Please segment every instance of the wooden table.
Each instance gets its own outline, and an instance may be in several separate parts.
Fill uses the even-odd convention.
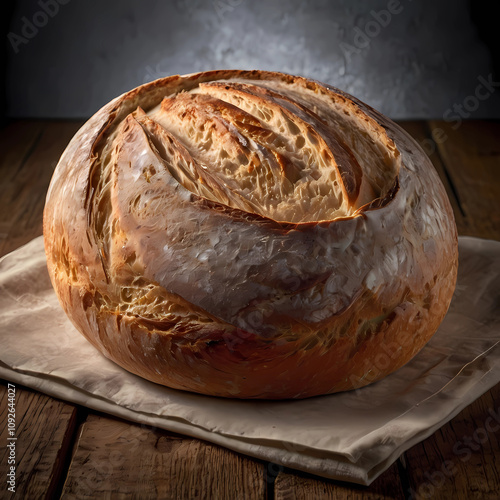
[[[226,498],[231,499],[354,498],[500,498],[500,431],[483,431],[491,411],[500,415],[500,383],[426,440],[410,449],[369,487],[364,487],[326,480],[246,457],[210,443],[130,423],[17,386],[16,403],[17,443],[17,498]],[[460,234],[500,240],[500,123],[479,121],[463,122],[455,131],[449,123],[415,121],[401,123],[426,150],[445,185],[452,204]],[[59,155],[82,122],[63,121],[18,121],[10,124],[0,132],[0,195],[0,256],[13,250],[42,233],[42,212],[46,190]],[[2,480],[0,498],[9,498],[5,482],[7,462],[7,381],[2,381],[0,388],[1,405],[0,466]]]

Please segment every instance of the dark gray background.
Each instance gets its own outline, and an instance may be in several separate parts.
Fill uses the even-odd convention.
[[[6,33],[11,33],[7,41],[6,91],[7,115],[13,117],[88,117],[115,96],[147,81],[167,75],[223,68],[235,68],[276,70],[315,78],[336,86],[356,96],[395,119],[414,118],[440,118],[455,105],[469,104],[471,118],[500,117],[500,90],[493,91],[475,107],[473,97],[482,77],[486,79],[494,71],[496,34],[492,33],[491,16],[487,2],[460,0],[413,1],[409,0],[352,1],[290,0],[175,0],[169,1],[139,0],[59,0],[66,4],[53,7],[58,13],[46,17],[47,22],[32,36],[21,43],[10,43],[14,36],[23,36],[27,21],[43,24],[42,3],[54,4],[57,0],[4,0],[5,17],[10,14],[6,5],[13,7]],[[377,21],[373,12],[387,11],[389,7],[394,11],[389,22],[385,19]]]

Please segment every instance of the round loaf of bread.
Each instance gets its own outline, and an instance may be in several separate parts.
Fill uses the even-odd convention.
[[[429,159],[411,137],[386,117],[346,93],[313,80],[273,72],[224,70],[164,78],[141,86],[113,100],[94,115],[73,138],[58,163],[49,188],[44,215],[44,235],[49,274],[62,306],[78,330],[104,355],[132,373],[168,387],[210,395],[240,398],[301,398],[357,388],[381,379],[409,361],[432,337],[448,310],[457,277],[457,231],[447,195]]]

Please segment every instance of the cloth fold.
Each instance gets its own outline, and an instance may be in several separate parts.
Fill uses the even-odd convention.
[[[58,398],[126,419],[206,440],[247,455],[324,477],[368,485],[392,464],[404,451],[430,435],[500,380],[500,243],[468,237],[459,238],[459,270],[458,283],[448,314],[436,334],[421,352],[404,367],[379,382],[355,391],[295,401],[248,401],[220,399],[165,388],[129,373],[104,357],[77,332],[62,310],[51,286],[47,271],[42,236],[0,259],[0,377],[32,388]]]

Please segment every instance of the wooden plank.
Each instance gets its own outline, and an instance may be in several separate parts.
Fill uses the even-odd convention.
[[[12,140],[12,147],[7,144],[8,158],[2,162],[0,173],[5,173],[0,189],[0,255],[7,253],[27,242],[36,236],[42,234],[42,219],[46,193],[53,171],[62,152],[71,138],[81,125],[81,122],[31,122],[24,125],[20,122],[6,128],[2,133],[0,143]],[[15,139],[18,132],[20,138]]]
[[[3,182],[12,180],[16,175],[17,171],[30,154],[37,142],[41,134],[43,123],[39,121],[28,121],[22,120],[13,122],[4,128],[0,130],[0,146],[2,153],[0,160],[0,174]]]
[[[336,482],[298,473],[294,473],[280,472],[276,478],[275,487],[275,500],[308,500],[313,499],[352,500],[375,499],[383,500],[390,499],[404,499],[403,488],[400,480],[397,465],[393,464],[390,468],[372,483],[369,487],[365,487],[353,484]]]
[[[3,199],[10,189],[10,184],[15,177],[17,172],[29,156],[37,142],[41,134],[41,124],[37,122],[23,122],[14,123],[5,128],[0,131],[0,151],[2,151],[0,158],[0,177],[2,181],[0,185],[0,248],[3,242],[8,236],[9,231],[12,225],[12,214],[8,205]]]
[[[493,499],[499,499],[500,469],[500,386],[497,386],[465,409],[449,423],[426,440],[406,452],[405,459],[409,482],[409,494],[416,498]]]
[[[63,491],[63,498],[146,498],[178,499],[187,498],[234,498],[263,499],[266,495],[265,469],[264,465],[218,446],[194,439],[173,435],[161,430],[155,430],[98,415],[90,415],[83,425]]]
[[[41,233],[41,226],[44,197],[53,168],[62,151],[79,125],[74,123],[50,123],[38,121],[16,121],[0,131],[0,148],[4,153],[0,161],[0,175],[3,181],[0,185],[0,256],[16,248]],[[65,473],[65,463],[70,450],[76,419],[75,407],[36,392],[16,386],[16,490],[19,498],[51,498],[58,490],[61,478]],[[1,405],[0,422],[7,423],[7,382],[2,382],[0,389]],[[3,478],[3,467],[7,467],[7,427],[2,425],[0,456]]]
[[[430,121],[431,132],[436,135],[436,130],[443,139],[437,144],[439,154],[460,198],[462,207],[469,224],[468,234],[485,238],[500,239],[500,172],[500,122],[496,122],[473,120],[475,121],[464,121],[455,131],[452,124],[442,121]]]
[[[76,411],[75,407],[44,395],[16,385],[15,390],[15,441],[8,441],[7,413],[8,409],[7,399],[9,383],[2,380],[0,386],[0,422],[2,423],[0,437],[0,468],[2,480],[2,494],[6,488],[5,478],[9,467],[8,460],[11,456],[6,444],[15,442],[15,478],[17,498],[27,498],[31,499],[46,498],[52,498],[57,489],[65,470],[65,463],[69,455],[76,422]]]

